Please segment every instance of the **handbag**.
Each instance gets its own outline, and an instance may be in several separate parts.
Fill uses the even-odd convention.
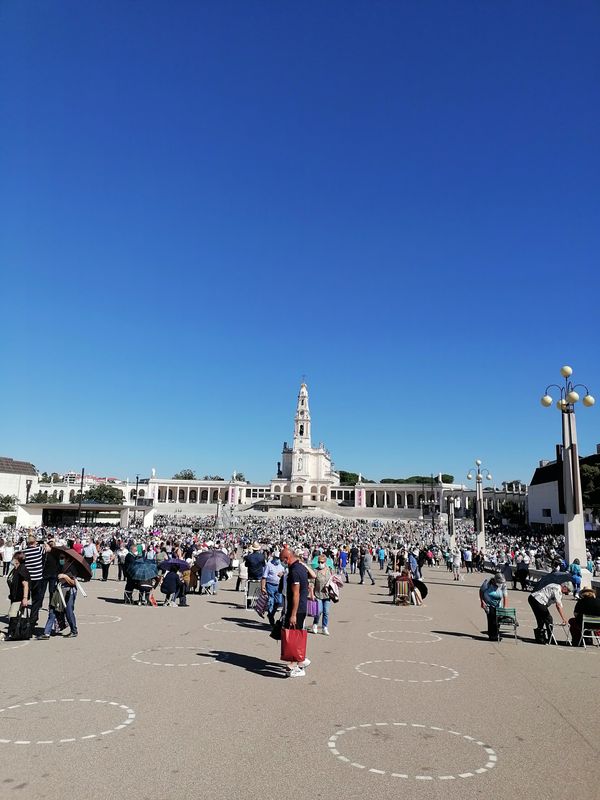
[[[302,663],[306,657],[307,631],[303,629],[292,629],[282,628],[281,635],[281,661]]]
[[[50,606],[56,610],[60,612],[65,610],[65,605],[60,591],[56,588],[53,592],[50,601]]]
[[[254,604],[254,609],[260,617],[264,617],[265,612],[267,611],[268,605],[268,596],[265,592],[258,595],[258,596]]]
[[[31,637],[31,629],[29,612],[29,608],[25,608],[21,607],[17,613],[16,622],[12,638],[15,640],[29,640]]]
[[[315,599],[307,599],[307,606],[306,615],[314,618],[318,616],[320,612],[319,609],[319,601]]]
[[[270,633],[270,637],[276,641],[281,641],[282,621],[283,620],[279,619],[274,624]]]

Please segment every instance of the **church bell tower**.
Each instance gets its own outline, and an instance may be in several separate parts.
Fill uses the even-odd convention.
[[[298,396],[294,427],[293,448],[294,451],[303,450],[309,450],[311,447],[311,420],[309,406],[308,390],[306,384],[302,382]]]

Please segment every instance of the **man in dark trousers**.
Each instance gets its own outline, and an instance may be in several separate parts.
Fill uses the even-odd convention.
[[[286,545],[281,552],[280,557],[282,564],[288,567],[285,614],[283,624],[283,628],[290,629],[303,630],[307,607],[308,591],[308,572],[306,567],[298,558],[297,553]],[[288,666],[288,678],[305,676],[305,668],[310,664],[310,660],[306,658],[301,663],[291,662]]]
[[[356,544],[353,544],[350,549],[350,570],[351,574],[355,574],[357,569],[357,565],[359,553],[359,550]]]

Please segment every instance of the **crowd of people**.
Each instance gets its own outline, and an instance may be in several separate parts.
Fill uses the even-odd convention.
[[[373,571],[388,571],[390,595],[419,603],[423,567],[444,568],[459,582],[467,574],[492,568],[493,574],[483,582],[479,597],[486,614],[490,639],[498,639],[497,613],[506,603],[507,580],[527,591],[530,587],[530,569],[566,572],[570,578],[551,590],[544,587],[530,595],[529,603],[536,620],[535,636],[540,640],[547,623],[547,606],[554,604],[564,624],[561,596],[571,591],[579,600],[580,608],[595,609],[595,596],[579,594],[582,566],[600,575],[600,544],[592,541],[585,565],[565,562],[564,541],[561,537],[492,526],[486,533],[486,550],[478,549],[471,520],[456,520],[453,540],[444,529],[419,520],[369,521],[310,516],[247,517],[231,520],[230,528],[216,526],[214,517],[158,516],[152,529],[100,527],[43,528],[33,532],[11,528],[0,529],[0,554],[3,575],[9,579],[9,615],[7,638],[17,638],[18,621],[27,616],[30,634],[43,641],[68,629],[70,638],[78,635],[75,608],[76,595],[82,590],[80,569],[65,551],[76,552],[94,579],[106,581],[111,578],[124,583],[123,602],[158,604],[186,606],[189,593],[216,593],[222,580],[236,579],[236,590],[244,591],[249,581],[259,582],[263,608],[273,630],[280,612],[283,626],[307,628],[311,633],[330,634],[332,605],[339,596],[340,587],[351,581],[375,583]],[[198,558],[206,552],[222,554],[222,566]],[[308,665],[290,661],[289,675],[300,676]],[[47,595],[49,614],[43,628],[37,623]]]

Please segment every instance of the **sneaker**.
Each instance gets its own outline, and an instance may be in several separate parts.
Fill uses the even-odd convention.
[[[289,671],[288,676],[288,677],[292,678],[301,677],[305,676],[305,670],[302,668],[298,666]]]
[[[304,661],[299,663],[297,667],[304,668],[308,667],[311,663],[310,659],[307,659],[307,657]]]
[[[318,632],[318,625],[313,623],[311,631],[313,634],[317,634]]]
[[[375,581],[372,581],[371,585],[374,586],[375,585]]]
[[[50,639],[50,635],[48,634],[42,634],[37,636],[36,635],[36,640],[46,640]]]
[[[329,632],[327,627],[323,627],[322,632],[323,635],[328,636],[329,636]]]
[[[72,631],[67,634],[63,635],[63,638],[75,638],[78,636],[78,632],[72,632]]]

